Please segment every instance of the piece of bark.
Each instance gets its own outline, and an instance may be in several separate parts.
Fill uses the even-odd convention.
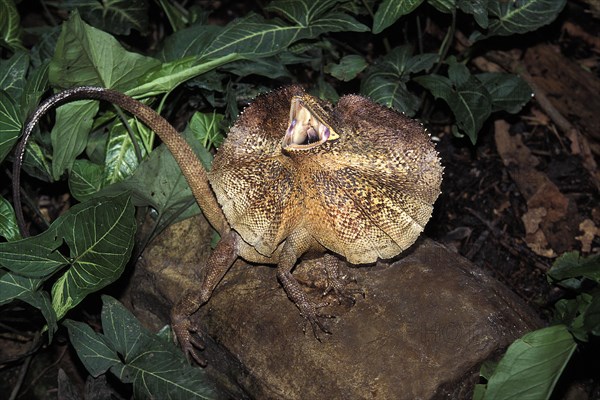
[[[554,257],[577,246],[575,236],[579,230],[578,225],[582,218],[578,212],[576,203],[560,192],[559,188],[550,180],[546,174],[536,169],[539,161],[523,143],[521,135],[510,136],[509,131],[509,124],[503,120],[497,120],[494,124],[495,130],[494,137],[497,150],[513,180],[527,203],[528,211],[522,217],[526,233],[526,243],[536,254],[546,257]]]
[[[555,46],[541,44],[527,49],[523,61],[524,66],[536,85],[544,92],[558,111],[580,129],[582,134],[588,138],[590,145],[596,154],[600,154],[600,116],[597,111],[600,107],[600,80],[596,76],[565,57],[560,52]]]
[[[354,307],[345,303],[322,309],[336,314],[337,318],[326,321],[331,329],[332,335],[320,334],[321,341],[317,340],[277,281],[274,267],[252,266],[240,261],[235,264],[215,291],[209,303],[194,316],[210,336],[203,354],[209,362],[208,370],[234,398],[289,399],[323,398],[386,399],[468,398],[477,379],[480,362],[498,355],[517,337],[540,326],[537,316],[509,290],[463,258],[430,240],[421,239],[392,265],[381,263],[375,266],[356,268],[342,267],[342,273],[354,275],[365,296],[358,296]],[[168,308],[187,289],[198,286],[196,259],[189,251],[193,247],[194,230],[206,231],[185,220],[185,228],[176,230],[185,236],[179,238],[173,231],[165,232],[171,243],[152,243],[135,274],[130,297],[138,315],[155,322],[155,328],[167,322]],[[176,258],[168,260],[158,256],[160,246],[169,246]],[[308,262],[298,267],[295,273],[306,277],[314,263]],[[315,302],[324,301],[318,289],[306,289]],[[206,240],[198,239],[198,248],[206,249]]]

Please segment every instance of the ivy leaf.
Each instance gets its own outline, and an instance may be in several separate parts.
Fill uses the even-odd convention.
[[[92,375],[97,376],[109,370],[123,382],[133,384],[135,398],[196,399],[213,399],[218,397],[214,386],[208,379],[204,370],[190,366],[184,358],[182,353],[172,344],[152,334],[139,323],[131,313],[116,300],[108,296],[102,296],[103,308],[101,313],[103,334],[96,333],[87,325],[71,320],[64,322],[68,329],[70,339],[81,360]]]
[[[412,12],[424,1],[422,0],[384,0],[379,6],[374,16],[373,33],[377,34],[382,32],[382,31],[396,22],[399,18]]]
[[[78,10],[81,14],[82,18],[92,25],[104,31],[119,35],[129,35],[132,28],[142,33],[147,32],[148,24],[149,20],[148,15],[148,6],[146,0],[118,0],[104,1],[100,2],[96,0],[66,0],[59,4],[59,8],[71,11]]]
[[[506,36],[516,34],[521,34],[535,30],[552,22],[562,10],[566,4],[566,0],[519,0],[513,1],[493,0],[489,0],[488,7],[490,19],[489,26],[486,33],[476,32],[469,38],[473,41],[479,40],[495,36]]]
[[[414,73],[420,72],[431,68],[437,59],[437,54],[428,53],[414,56],[412,54],[412,50],[410,46],[401,46],[395,48],[388,54],[380,59],[374,64],[367,69],[365,76],[361,84],[361,92],[375,101],[379,103],[403,112],[409,116],[415,115],[420,103],[419,98],[408,90],[406,84],[411,78]]]

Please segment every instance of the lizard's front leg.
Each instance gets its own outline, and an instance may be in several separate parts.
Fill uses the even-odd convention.
[[[299,309],[302,316],[311,324],[315,337],[320,340],[318,334],[318,328],[326,333],[330,333],[321,320],[324,318],[333,318],[333,316],[320,313],[316,310],[325,304],[316,305],[310,301],[291,272],[300,256],[310,248],[311,239],[309,235],[304,233],[293,234],[287,238],[280,255],[277,270],[277,276],[288,296]]]
[[[190,317],[203,305],[208,302],[215,288],[236,259],[238,255],[238,245],[239,237],[237,233],[231,231],[222,237],[207,262],[206,272],[199,290],[191,290],[171,309],[171,323],[175,336],[187,358],[191,357],[200,365],[205,366],[206,362],[197,352],[205,347],[201,337],[201,333],[199,328],[192,323]]]

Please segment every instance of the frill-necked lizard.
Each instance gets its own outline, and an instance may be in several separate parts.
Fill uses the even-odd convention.
[[[19,169],[27,140],[40,117],[55,105],[80,99],[97,99],[111,102],[127,110],[151,127],[167,146],[181,168],[203,213],[222,237],[208,260],[207,271],[199,290],[188,294],[174,307],[171,316],[174,332],[184,352],[203,364],[195,349],[202,348],[202,341],[193,333],[199,333],[189,317],[210,299],[213,290],[238,256],[251,262],[277,264],[277,276],[289,297],[312,326],[327,331],[316,308],[291,273],[300,256],[309,252],[334,252],[353,264],[370,263],[395,256],[412,245],[431,216],[433,205],[440,192],[442,169],[437,152],[421,124],[358,95],[343,96],[335,106],[308,94],[299,86],[289,86],[258,97],[240,116],[215,156],[211,171],[207,174],[187,143],[169,123],[144,104],[116,91],[93,87],[82,87],[66,90],[46,100],[29,119],[16,156],[14,180],[18,194]]]

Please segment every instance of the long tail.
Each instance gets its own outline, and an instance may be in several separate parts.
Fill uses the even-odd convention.
[[[65,90],[49,98],[40,105],[29,118],[25,126],[21,140],[16,149],[13,167],[13,193],[14,205],[18,223],[22,230],[25,225],[22,211],[20,195],[20,174],[26,146],[35,126],[43,115],[54,107],[69,102],[86,99],[106,101],[118,105],[141,120],[156,133],[165,144],[174,157],[187,181],[198,204],[211,225],[223,236],[230,230],[229,226],[210,186],[206,172],[196,155],[188,144],[172,125],[148,106],[120,92],[100,87],[84,86]],[[26,237],[28,232],[21,232]]]

